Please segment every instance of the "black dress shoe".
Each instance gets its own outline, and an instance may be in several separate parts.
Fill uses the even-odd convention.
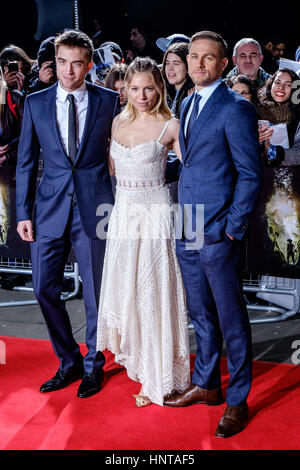
[[[54,377],[43,384],[40,389],[40,392],[45,393],[62,389],[66,387],[72,383],[82,378],[84,373],[83,364],[79,365],[73,366],[65,370],[59,369]]]
[[[81,398],[86,398],[91,396],[97,393],[101,390],[104,377],[104,374],[102,370],[100,371],[94,372],[90,374],[85,374],[81,383],[78,389],[78,391],[77,396]]]

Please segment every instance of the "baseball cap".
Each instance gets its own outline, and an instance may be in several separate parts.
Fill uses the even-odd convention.
[[[171,35],[166,38],[158,38],[156,42],[157,47],[163,51],[164,52],[166,51],[171,44],[178,42],[184,42],[189,43],[191,39],[187,36],[183,34],[179,33],[176,33]]]

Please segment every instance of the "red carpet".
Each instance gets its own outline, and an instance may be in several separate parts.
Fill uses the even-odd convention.
[[[132,393],[137,393],[140,385],[128,379],[124,369],[114,364],[112,355],[107,353],[106,376],[103,390],[98,394],[87,399],[79,399],[76,395],[79,382],[71,385],[65,389],[47,394],[40,394],[39,389],[41,383],[54,375],[58,366],[49,341],[2,337],[6,347],[6,364],[0,364],[0,450],[7,450],[144,450],[300,450],[300,367],[282,364],[255,362],[253,386],[249,398],[249,403],[251,410],[251,421],[244,431],[232,438],[222,439],[214,437],[214,431],[226,405],[211,407],[196,405],[181,409],[164,408],[154,405],[140,409],[135,407]],[[222,364],[224,375],[223,385],[225,391],[228,377],[224,360]]]

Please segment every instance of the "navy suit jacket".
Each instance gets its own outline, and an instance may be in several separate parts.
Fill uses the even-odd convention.
[[[243,236],[247,227],[248,218],[255,205],[262,182],[262,163],[259,149],[257,115],[255,107],[239,94],[229,88],[222,82],[212,94],[206,103],[194,125],[190,141],[186,144],[184,133],[184,123],[193,95],[185,99],[182,104],[181,114],[180,143],[183,163],[178,190],[179,202],[182,207],[186,204],[192,205],[195,217],[195,204],[204,204],[204,244],[214,243],[224,238],[226,232],[240,240]]]
[[[118,101],[118,93],[87,83],[88,97],[88,105],[84,131],[80,145],[74,163],[67,155],[60,139],[56,116],[56,96],[57,84],[45,90],[30,95],[26,98],[23,122],[18,152],[18,158],[16,174],[17,190],[16,200],[17,210],[17,220],[34,220],[35,232],[57,238],[62,236],[66,226],[74,193],[85,232],[90,238],[96,238],[96,225],[100,219],[96,215],[97,208],[100,204],[107,203],[113,204],[113,196],[107,163],[108,143],[112,120],[116,112]],[[44,162],[44,171],[36,194],[36,186],[38,167],[40,156]]]

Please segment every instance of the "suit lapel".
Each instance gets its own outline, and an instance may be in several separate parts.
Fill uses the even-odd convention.
[[[79,160],[90,133],[94,125],[97,115],[98,110],[101,100],[99,94],[95,92],[94,88],[87,82],[88,98],[88,105],[83,133],[80,145],[76,155],[75,164]]]
[[[192,133],[192,137],[188,143],[185,159],[187,157],[196,141],[201,135],[203,128],[207,121],[215,111],[218,102],[226,86],[224,83],[221,83],[212,94],[206,103],[201,111],[199,116],[195,122]]]
[[[58,143],[61,147],[64,153],[68,159],[69,161],[69,158],[65,151],[64,146],[61,140],[60,133],[58,128],[56,112],[56,102],[57,84],[50,88],[49,89],[48,94],[47,94],[45,102],[45,116],[47,116],[47,122],[50,128],[51,133],[57,141]]]
[[[189,152],[192,147],[199,136],[203,127],[208,119],[214,111],[215,109],[215,102],[214,102],[210,99],[209,99],[204,106],[195,122],[192,130],[192,134],[187,146],[187,151]]]
[[[186,145],[186,141],[184,132],[186,116],[188,111],[190,107],[191,102],[193,98],[193,93],[190,97],[185,100],[181,114],[180,125],[180,129],[179,140],[182,154],[185,155],[187,150]]]

